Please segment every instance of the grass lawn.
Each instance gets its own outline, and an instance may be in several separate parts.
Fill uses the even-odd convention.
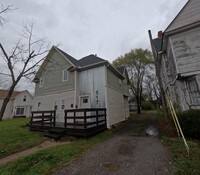
[[[188,157],[187,152],[184,143],[182,139],[183,138],[178,138],[176,135],[176,131],[174,127],[174,125],[172,129],[171,125],[167,125],[163,117],[160,112],[158,115],[158,124],[161,126],[157,126],[160,128],[160,132],[165,145],[169,148],[172,154],[172,160],[173,164],[176,168],[177,172],[176,170],[175,175],[200,175],[200,142],[190,140],[186,138],[188,145],[190,149],[190,154]]]
[[[0,158],[4,157],[18,151],[23,150],[27,148],[38,144],[42,142],[43,140],[41,133],[31,132],[30,133],[29,128],[25,127],[24,127],[29,121],[29,119],[23,118],[22,119],[18,119],[4,120],[0,122]]]
[[[188,156],[182,139],[174,138],[170,138],[164,137],[163,139],[165,144],[169,147],[172,153],[172,159],[173,163],[177,169],[175,175],[200,175],[200,144],[193,141],[187,141],[188,144],[190,149],[190,155]]]
[[[62,167],[79,156],[88,149],[95,144],[99,143],[107,139],[112,133],[112,131],[106,131],[88,139],[78,140],[71,143],[50,148],[41,150],[37,152],[22,158],[16,161],[6,165],[2,166],[0,166],[0,174],[3,175],[37,175],[48,174],[52,173],[58,169]]]

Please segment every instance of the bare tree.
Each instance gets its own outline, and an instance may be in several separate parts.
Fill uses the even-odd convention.
[[[125,55],[118,58],[113,62],[113,64],[115,67],[123,65],[126,65],[128,72],[130,80],[130,84],[129,86],[131,94],[132,95],[135,97],[137,104],[137,112],[140,113],[141,113],[141,108],[142,96],[144,84],[144,78],[152,68],[153,63],[152,56],[151,52],[146,49],[146,50],[139,48],[140,49],[135,49],[130,51],[130,52],[125,54]]]
[[[4,47],[2,43],[0,43],[0,50],[2,57],[5,62],[7,66],[7,73],[5,73],[1,72],[0,74],[11,77],[11,84],[7,95],[3,102],[0,112],[0,121],[1,121],[7,105],[9,101],[16,86],[22,78],[26,78],[31,79],[36,72],[37,69],[40,64],[44,59],[44,55],[49,49],[50,43],[45,40],[47,39],[43,38],[37,38],[37,37],[33,35],[33,23],[30,23],[23,26],[23,33],[18,41],[14,46],[11,52],[8,53]]]
[[[3,25],[7,20],[7,18],[3,15],[13,10],[15,10],[14,6],[12,5],[5,5],[1,3],[0,6],[0,25],[3,26]]]

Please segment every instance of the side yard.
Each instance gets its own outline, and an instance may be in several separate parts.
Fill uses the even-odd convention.
[[[53,173],[57,169],[66,165],[71,161],[79,156],[95,144],[99,143],[107,139],[112,133],[112,131],[106,131],[95,136],[87,139],[79,139],[75,140],[70,143],[56,146],[49,148],[43,149],[12,162],[5,165],[0,165],[0,175],[37,175]],[[34,132],[30,132],[28,128],[24,127],[28,121],[28,119],[15,119],[13,120],[9,120],[0,122],[0,141],[1,158],[2,158],[15,152],[26,149],[27,148],[39,144],[44,141],[44,137],[39,133]]]
[[[0,122],[0,158],[7,156],[11,154],[39,144],[43,142],[44,138],[43,137],[40,133],[30,132],[28,127],[25,127],[26,125],[29,121],[29,119],[25,118],[21,118],[23,119],[17,119],[7,120]]]
[[[67,144],[60,145],[53,147],[44,149],[37,152],[21,158],[6,165],[0,166],[0,175],[33,175],[52,174],[56,172],[63,167],[67,165],[73,160],[79,157],[86,151],[94,146],[94,145],[102,142],[113,136],[113,133],[118,133],[118,131],[121,133],[125,132],[129,136],[137,138],[138,137],[145,137],[145,128],[150,125],[155,126],[159,131],[162,142],[168,147],[171,152],[172,156],[172,162],[176,169],[175,175],[193,175],[200,174],[200,146],[198,141],[187,139],[190,149],[190,156],[188,157],[182,140],[176,137],[176,134],[174,134],[174,130],[166,124],[162,114],[155,111],[143,111],[141,116],[134,113],[132,113],[131,118],[127,121],[121,124],[114,129],[101,133],[93,137],[86,139],[78,139],[74,140]],[[28,128],[24,127],[28,121],[28,119],[16,119],[0,122],[0,158],[4,157],[15,152],[37,145],[44,141],[42,134],[34,132],[30,132]],[[131,124],[131,127],[126,127],[127,124]]]
[[[180,139],[176,134],[175,127],[174,129],[166,123],[161,113],[159,113],[158,117],[157,126],[159,129],[161,134],[161,138],[163,142],[170,150],[172,154],[172,162],[176,168],[176,170],[175,175],[195,175],[200,174],[200,141],[194,139],[190,137],[188,133],[193,133],[194,133],[194,129],[195,131],[199,130],[197,124],[193,125],[193,127],[191,126],[195,116],[191,114],[194,112],[192,111],[191,111],[186,112],[190,114],[187,118],[186,122],[182,122],[185,120],[184,112],[183,114],[179,114],[179,122],[180,122],[187,141],[188,145],[190,149],[190,154],[188,157],[187,152],[185,146],[181,137]],[[198,116],[200,115],[197,110]],[[193,134],[193,138],[195,135]]]

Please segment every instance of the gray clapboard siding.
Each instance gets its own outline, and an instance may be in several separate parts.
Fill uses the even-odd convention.
[[[123,92],[123,80],[121,79],[117,76],[111,71],[108,69],[107,70],[107,74],[108,86],[113,88],[121,92],[122,90]],[[121,80],[121,86],[119,82],[119,81]]]
[[[121,92],[116,91],[111,88],[108,88],[108,106],[109,110],[108,114],[109,118],[109,124],[110,126],[122,121],[125,120],[125,114],[124,103],[123,94],[119,93]]]
[[[178,72],[179,73],[185,73],[199,71],[200,69],[200,28],[196,28],[198,29],[193,30],[174,36],[171,37],[172,45],[177,66]]]
[[[68,72],[68,81],[62,81],[62,74],[64,69],[67,69],[72,66],[68,63],[66,59],[64,59],[61,55],[56,52],[54,52],[49,61],[44,71],[42,72],[42,76],[44,76],[45,77],[44,82],[44,87],[39,87],[39,83],[40,82],[36,83],[35,94],[35,96],[45,95],[47,93],[45,92],[51,93],[63,91],[72,90],[74,89],[74,72]]]
[[[181,11],[175,19],[167,29],[166,32],[167,32],[177,29],[181,27],[186,26],[193,23],[198,22],[200,18],[200,12],[199,14],[200,9],[200,5],[199,0],[189,0],[189,1],[182,11]]]

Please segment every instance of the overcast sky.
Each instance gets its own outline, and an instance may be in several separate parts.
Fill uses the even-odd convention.
[[[15,5],[13,6],[18,9],[6,15],[9,20],[9,22],[5,24],[3,28],[0,28],[0,37],[1,41],[8,49],[19,37],[23,23],[27,21],[32,21],[35,23],[34,28],[34,33],[39,36],[43,37],[47,37],[50,42],[54,45],[60,44],[61,49],[77,59],[79,59],[89,54],[97,54],[98,56],[108,60],[111,62],[118,57],[128,52],[132,49],[141,47],[145,49],[150,49],[148,34],[148,29],[152,30],[153,37],[156,37],[159,30],[164,30],[169,24],[187,1],[187,0],[116,0],[34,0],[5,0],[3,3]]]

